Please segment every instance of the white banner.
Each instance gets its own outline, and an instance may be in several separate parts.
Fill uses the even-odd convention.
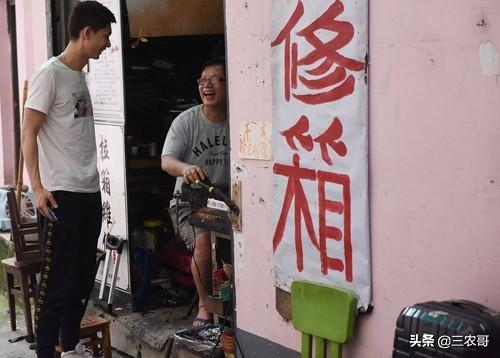
[[[100,181],[103,210],[103,219],[101,232],[98,245],[99,249],[105,251],[105,239],[109,234],[114,235],[124,239],[128,239],[127,205],[125,171],[124,162],[125,162],[124,143],[124,130],[123,126],[117,126],[102,124],[95,125],[98,156],[98,168],[100,175]],[[117,280],[116,287],[126,292],[130,292],[130,268],[128,242],[127,240],[121,255]],[[108,269],[108,278],[107,282],[110,283],[112,276],[112,268],[116,263],[116,252],[113,252],[113,258]],[[96,278],[98,281],[102,281],[103,271],[103,263],[101,263]]]
[[[122,49],[120,0],[99,0],[115,15],[116,23],[112,24],[112,33],[110,37],[111,46],[102,53],[98,60],[90,60],[88,68],[87,81],[92,101],[94,117],[98,157],[98,169],[100,174],[101,190],[103,209],[103,223],[98,246],[101,250],[105,250],[105,238],[111,234],[124,239],[128,239],[128,225],[125,162],[124,129],[125,118]],[[118,289],[130,293],[130,265],[128,241],[126,242],[121,256],[116,285]],[[116,252],[114,252],[108,273],[107,283],[111,282],[112,268],[116,263]],[[98,282],[102,280],[104,266],[101,262],[96,278]]]
[[[292,280],[301,279],[332,284],[352,290],[358,295],[358,307],[366,308],[371,302],[371,277],[368,194],[368,135],[367,118],[368,104],[366,62],[368,47],[368,0],[350,1],[319,0],[315,1],[273,0],[272,15],[273,135],[272,140],[274,167],[273,215],[276,223],[273,239],[275,285],[289,292]]]

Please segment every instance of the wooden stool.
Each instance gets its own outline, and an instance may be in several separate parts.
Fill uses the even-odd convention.
[[[87,348],[91,348],[95,357],[99,354],[99,345],[104,353],[104,358],[112,358],[110,338],[110,321],[102,317],[91,315],[87,315],[82,318],[80,329],[80,339],[91,339],[87,342],[83,343]],[[56,351],[61,354],[61,347],[57,345]],[[97,335],[100,331],[101,337]]]
[[[80,334],[80,338],[90,338],[89,346],[94,350],[94,355],[98,354],[98,348],[100,344],[104,353],[104,358],[111,358],[110,329],[109,330],[110,321],[106,319],[102,318],[98,316],[92,316],[84,316],[81,323]],[[100,331],[101,337],[96,336]]]
[[[30,343],[34,342],[33,322],[31,312],[31,305],[30,298],[36,299],[36,274],[40,272],[40,261],[28,262],[17,262],[15,258],[14,257],[2,260],[6,276],[7,288],[7,293],[9,304],[11,331],[16,331],[15,296],[20,296],[22,299],[24,316],[25,318],[27,334],[26,341]],[[18,282],[17,286],[15,285],[16,277]]]

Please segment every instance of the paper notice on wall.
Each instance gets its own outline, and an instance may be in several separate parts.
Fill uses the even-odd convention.
[[[111,24],[112,33],[110,37],[110,46],[103,51],[97,60],[91,59],[89,62],[87,78],[89,90],[91,96],[95,121],[99,123],[104,123],[123,124],[125,119],[124,112],[124,92],[123,69],[122,36],[120,6],[120,0],[99,0],[103,5],[109,8],[116,18],[116,23]]]
[[[239,154],[240,158],[248,159],[271,160],[272,156],[272,148],[271,144],[272,134],[272,124],[269,122],[244,122],[240,128],[240,141]]]

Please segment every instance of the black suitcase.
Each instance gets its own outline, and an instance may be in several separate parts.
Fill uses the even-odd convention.
[[[418,358],[438,357],[459,358],[500,358],[500,314],[492,311],[486,307],[475,302],[463,300],[437,302],[433,301],[413,305],[402,310],[397,320],[393,351],[393,358],[413,357]]]

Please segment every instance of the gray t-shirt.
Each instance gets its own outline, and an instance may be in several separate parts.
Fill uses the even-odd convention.
[[[229,155],[229,122],[215,123],[207,119],[202,110],[202,105],[197,105],[185,111],[175,118],[170,127],[163,146],[162,155],[170,155],[186,163],[199,166],[207,171],[210,181],[215,185],[221,187],[228,187],[230,178]],[[176,182],[175,189],[180,191],[183,180],[183,177],[178,177]]]
[[[29,92],[25,107],[39,111],[45,114],[46,118],[38,134],[39,167],[42,183],[47,190],[51,191],[60,190],[86,193],[99,191],[99,175],[97,169],[96,143],[95,134],[93,112],[89,93],[83,72],[72,70],[54,57],[46,62],[39,71],[35,73],[31,81]]]

